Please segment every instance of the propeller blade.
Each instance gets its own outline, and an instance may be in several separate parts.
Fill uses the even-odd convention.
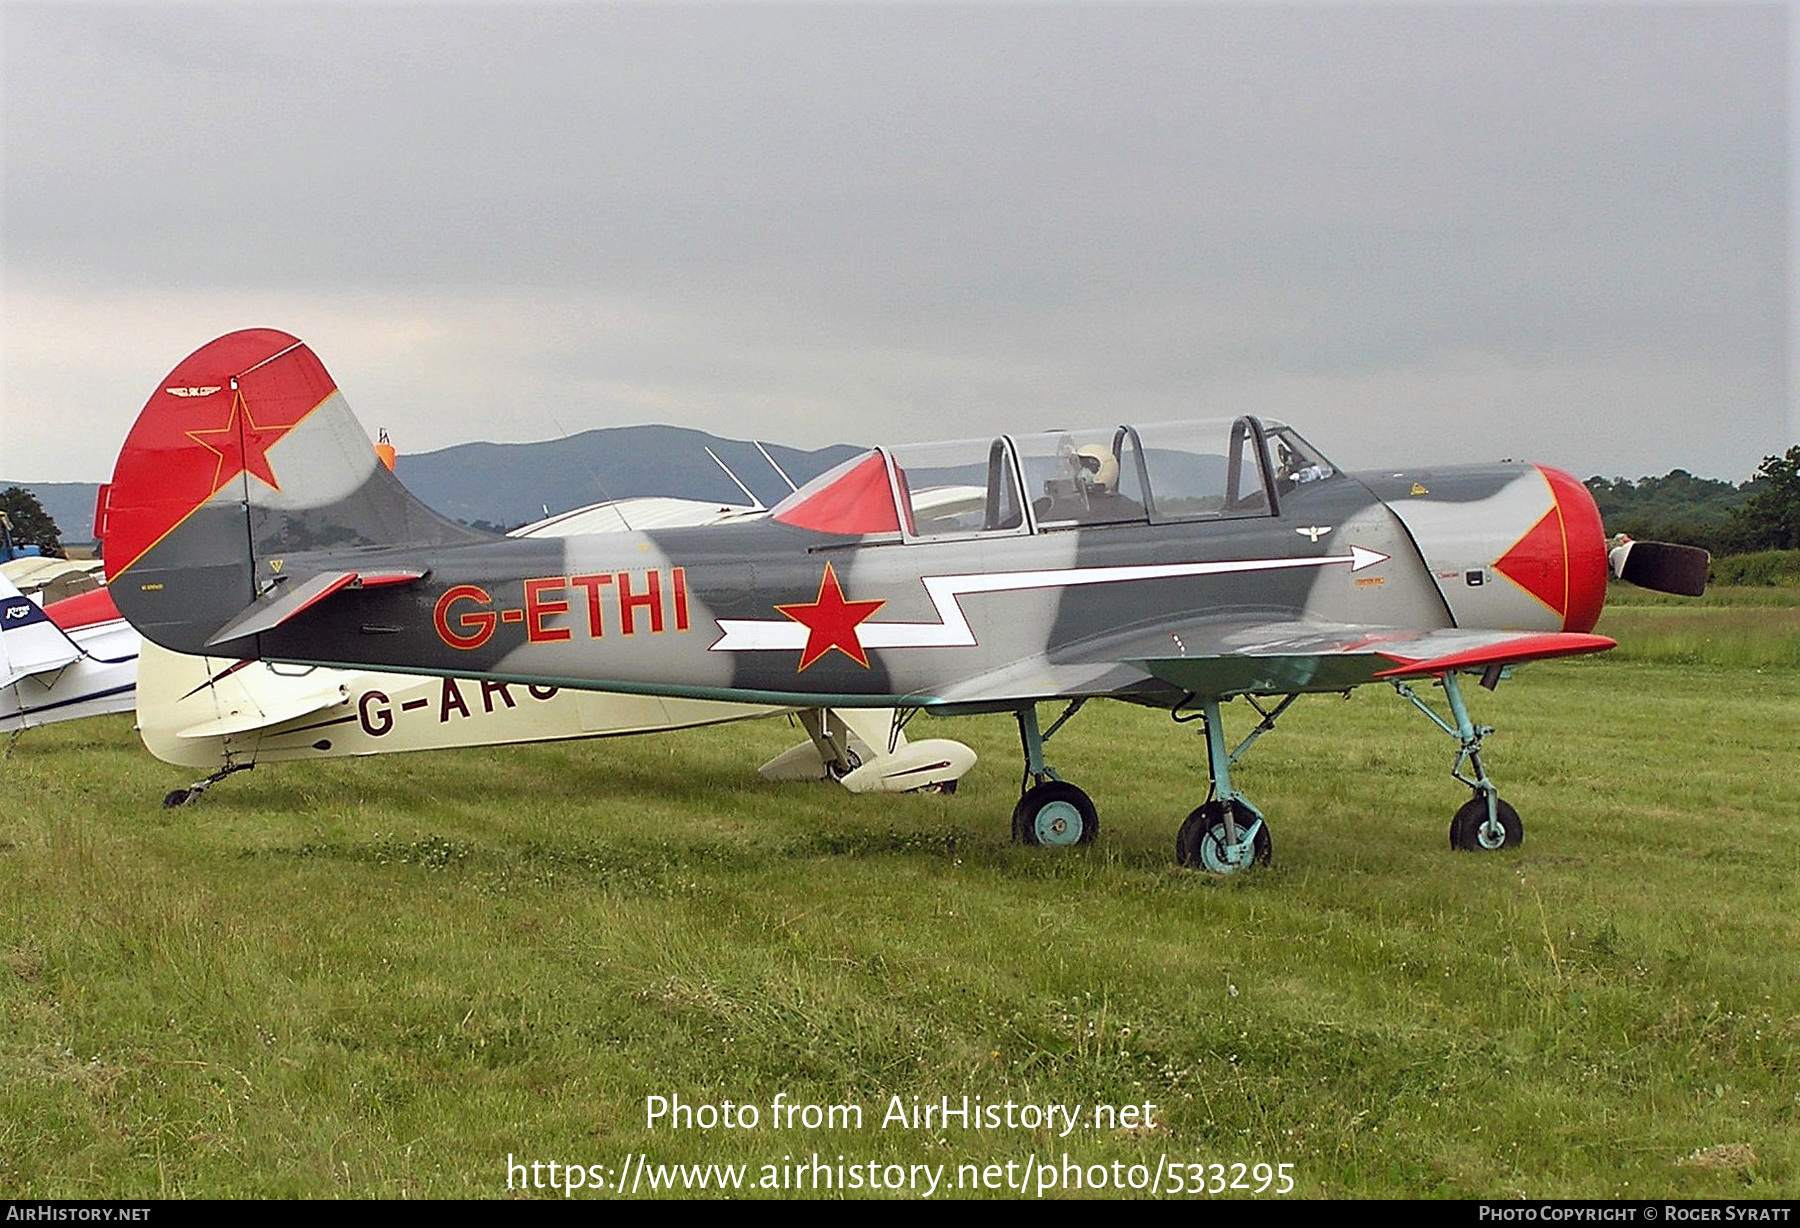
[[[1705,591],[1710,565],[1710,554],[1702,548],[1670,543],[1647,541],[1630,541],[1612,550],[1609,555],[1614,574],[1625,581],[1650,590],[1685,596],[1701,596]]]

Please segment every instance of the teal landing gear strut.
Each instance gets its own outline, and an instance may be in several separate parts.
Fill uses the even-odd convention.
[[[1080,788],[1061,779],[1044,759],[1044,744],[1083,707],[1085,700],[1075,699],[1048,729],[1040,732],[1035,704],[1019,709],[1016,713],[1025,760],[1020,799],[1011,817],[1014,841],[1028,845],[1065,846],[1092,844],[1099,830],[1097,811],[1089,796]]]
[[[1523,825],[1515,809],[1500,797],[1496,786],[1487,775],[1481,761],[1482,738],[1494,732],[1493,727],[1473,725],[1455,673],[1442,674],[1437,680],[1445,694],[1452,720],[1446,721],[1402,680],[1393,683],[1397,692],[1458,743],[1458,752],[1450,773],[1473,791],[1473,797],[1454,813],[1449,834],[1451,848],[1467,851],[1489,851],[1519,846],[1523,839]],[[1499,682],[1502,670],[1491,666],[1483,675],[1480,684],[1490,690]]]
[[[1171,716],[1179,722],[1200,721],[1206,746],[1211,787],[1208,801],[1190,813],[1177,832],[1176,855],[1179,865],[1225,875],[1271,861],[1272,844],[1267,821],[1262,812],[1231,784],[1230,770],[1260,736],[1274,727],[1275,722],[1299,696],[1291,693],[1272,709],[1265,710],[1250,697],[1245,697],[1262,719],[1235,749],[1228,749],[1219,699],[1200,699],[1198,713],[1183,715],[1183,709],[1192,697],[1172,709]]]

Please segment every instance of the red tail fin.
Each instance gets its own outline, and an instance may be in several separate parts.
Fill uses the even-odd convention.
[[[268,452],[286,433],[316,410],[336,388],[312,352],[287,333],[265,329],[236,332],[211,342],[178,364],[148,401],[127,438],[116,465],[107,512],[106,563],[112,581],[141,560],[147,551],[223,491],[230,500],[245,501],[251,479],[280,489]]]
[[[331,568],[330,551],[349,547],[426,546],[481,539],[485,536],[444,520],[416,501],[380,463],[329,374],[310,349],[286,332],[249,329],[217,339],[190,355],[161,382],[130,432],[117,462],[107,504],[105,556],[116,603],[142,633],[172,650],[194,652],[282,584]]]

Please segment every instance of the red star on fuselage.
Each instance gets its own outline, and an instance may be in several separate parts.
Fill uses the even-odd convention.
[[[211,490],[215,493],[239,473],[247,472],[273,489],[280,489],[266,455],[268,450],[297,423],[275,426],[259,426],[252,418],[242,393],[234,395],[231,414],[222,428],[186,431],[188,437],[215,454],[218,459]],[[239,426],[240,412],[243,426]]]
[[[808,637],[798,668],[802,672],[831,650],[840,651],[865,668],[869,668],[869,661],[855,628],[885,604],[885,600],[846,601],[832,565],[827,563],[816,600],[812,603],[775,606],[778,612],[808,628]]]

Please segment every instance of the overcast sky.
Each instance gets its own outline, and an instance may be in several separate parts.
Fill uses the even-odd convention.
[[[362,419],[414,453],[472,440],[531,441],[603,426],[659,421],[802,446],[924,439],[1249,412],[1286,419],[1350,468],[1518,457],[1611,476],[1688,470],[1739,481],[1800,436],[1789,394],[1790,14],[1783,5],[724,5],[44,5],[4,2],[4,337],[0,475],[25,480],[104,480],[134,415],[178,360],[217,334],[248,326],[282,327],[313,345]]]

